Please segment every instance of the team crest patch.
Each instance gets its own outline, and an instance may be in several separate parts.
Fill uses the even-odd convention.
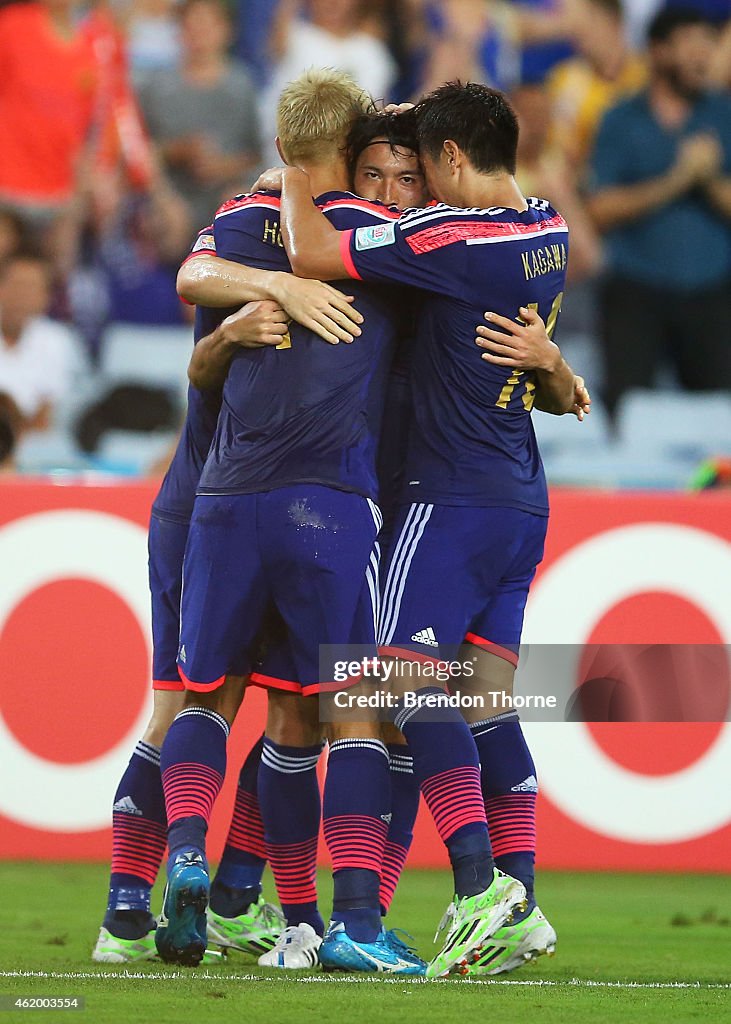
[[[395,241],[395,227],[394,223],[385,223],[371,226],[363,227],[356,230],[355,235],[355,242],[356,250],[361,251],[391,244]]]
[[[214,236],[211,234],[203,234],[197,239],[193,247],[192,252],[198,251],[202,249],[215,251],[216,248]]]

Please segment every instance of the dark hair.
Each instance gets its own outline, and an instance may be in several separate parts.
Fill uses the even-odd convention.
[[[653,44],[665,42],[679,29],[700,25],[709,26],[711,22],[698,10],[690,8],[676,7],[678,8],[663,8],[655,16],[650,23],[647,32],[648,43]]]
[[[514,174],[519,130],[517,116],[504,94],[485,85],[455,81],[444,85],[428,95],[418,103],[415,109],[418,142],[421,150],[436,159],[441,153],[445,139],[452,139],[467,156],[477,170],[484,173],[502,170]]]
[[[385,138],[393,151],[398,148],[411,150],[418,155],[418,145],[415,120],[410,112],[399,114],[365,113],[356,118],[349,131],[346,142],[346,159],[349,176],[353,178],[358,160],[363,151],[376,139]]]

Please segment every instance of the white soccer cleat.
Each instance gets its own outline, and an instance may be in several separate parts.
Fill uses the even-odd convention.
[[[261,955],[258,959],[258,965],[265,967],[284,969],[306,969],[316,967],[319,962],[318,952],[323,940],[308,923],[303,923],[297,926],[289,926],[284,930],[271,950]]]

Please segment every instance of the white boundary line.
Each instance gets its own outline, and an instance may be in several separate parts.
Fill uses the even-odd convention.
[[[310,976],[269,976],[250,974],[217,974],[192,970],[163,972],[159,971],[105,970],[101,968],[97,971],[71,971],[67,972],[22,970],[0,971],[0,978],[40,978],[52,980],[82,980],[106,977],[116,979],[139,980],[179,980],[183,978],[192,980],[244,982],[293,982],[301,984],[415,984],[420,985],[432,984],[437,980],[419,978],[376,976],[359,977],[352,975],[334,976],[326,973]],[[489,978],[451,978],[438,981],[457,981],[461,984],[537,988],[601,988],[627,990],[647,989],[658,990],[731,990],[731,983],[673,982],[640,982],[598,981],[575,978],[564,980],[504,980]]]

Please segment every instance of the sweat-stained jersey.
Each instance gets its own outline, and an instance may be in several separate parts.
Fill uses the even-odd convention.
[[[201,477],[198,494],[229,494],[261,492],[304,482],[355,492],[371,498],[377,497],[375,458],[387,376],[398,326],[393,290],[347,283],[346,291],[355,296],[355,306],[364,316],[361,336],[351,344],[329,345],[300,325],[292,322],[288,338],[276,348],[242,349],[234,355],[223,391],[223,402],[211,451]],[[214,233],[217,256],[267,270],[291,271],[280,235],[278,194],[268,192],[239,197],[223,205],[216,215]],[[339,231],[367,225],[373,230],[393,224],[398,215],[387,208],[343,192],[329,192],[318,198],[317,205]]]
[[[527,211],[498,208],[484,210],[451,208],[441,204],[429,209],[408,211],[399,221],[344,232],[340,244],[345,265],[354,279],[414,286],[421,290],[411,381],[413,408],[402,501],[434,504],[511,507],[543,515],[549,514],[545,476],[530,417],[535,391],[534,373],[498,367],[480,358],[482,350],[475,345],[475,325],[481,323],[486,309],[516,319],[521,306],[536,308],[552,335],[560,311],[568,254],[568,230],[564,220],[545,200],[529,199]]]

